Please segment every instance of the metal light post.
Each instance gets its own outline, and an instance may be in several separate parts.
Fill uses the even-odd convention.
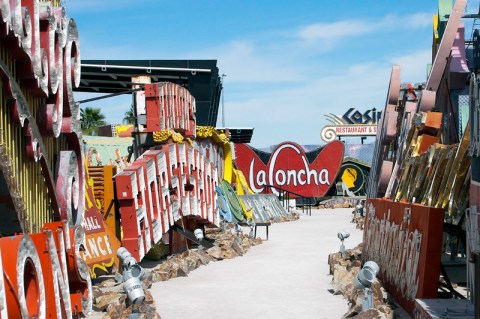
[[[222,74],[221,76],[222,88],[222,127],[225,128],[225,117],[224,100],[224,77],[226,77],[226,74]]]

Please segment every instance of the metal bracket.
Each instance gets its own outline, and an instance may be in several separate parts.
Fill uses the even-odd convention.
[[[404,214],[404,222],[408,224],[410,223],[411,217],[411,209],[412,208],[408,207],[406,209],[405,207]]]

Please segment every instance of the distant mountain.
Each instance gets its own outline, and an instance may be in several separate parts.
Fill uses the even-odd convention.
[[[351,157],[367,163],[370,165],[372,164],[373,155],[375,146],[374,142],[369,144],[357,144],[345,145],[345,157]]]

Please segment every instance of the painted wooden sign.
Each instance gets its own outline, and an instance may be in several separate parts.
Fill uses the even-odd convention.
[[[91,277],[95,278],[98,276],[114,272],[115,270],[119,269],[119,261],[116,255],[117,250],[120,248],[120,243],[114,234],[106,224],[98,209],[94,205],[91,207],[87,207],[82,225],[85,231],[85,242],[84,249],[81,253],[81,257],[86,261]]]
[[[246,177],[249,185],[254,192],[259,193],[277,193],[276,187],[298,194],[305,197],[320,197],[325,195],[334,182],[341,166],[344,154],[344,144],[339,141],[333,141],[322,148],[309,152],[305,153],[302,147],[295,143],[291,142],[285,142],[278,145],[268,158],[258,156],[260,152],[245,144],[235,144],[235,150],[237,167],[241,170]],[[266,186],[271,184],[273,187]]]

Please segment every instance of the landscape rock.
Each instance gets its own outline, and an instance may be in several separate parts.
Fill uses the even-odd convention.
[[[213,246],[206,251],[208,255],[217,260],[222,260],[223,258],[221,248],[217,246]]]
[[[234,258],[238,256],[238,253],[231,247],[233,246],[223,246],[225,247],[221,247],[221,251],[223,259],[230,259]]]
[[[153,283],[162,281],[166,281],[170,279],[170,276],[168,272],[157,270],[159,271],[156,271],[152,272],[152,277],[151,279]]]
[[[124,299],[125,295],[126,294],[122,294],[110,292],[111,293],[108,293],[102,294],[94,298],[94,301],[93,306],[96,312],[97,311],[105,311],[109,305],[114,305],[119,306],[123,302],[120,300]]]
[[[347,286],[352,283],[353,280],[355,276],[355,274],[354,276],[355,270],[351,271],[347,270],[347,268],[341,265],[337,264],[334,267],[332,284],[332,288],[334,292],[334,294],[341,294],[345,295],[347,291]],[[358,273],[359,269],[355,271]]]
[[[354,214],[352,218],[352,223],[356,224],[356,228],[362,230],[364,229],[365,218],[358,214]]]
[[[108,280],[103,280],[98,286],[101,288],[105,288],[117,286],[119,284],[113,279],[106,279]]]
[[[162,244],[156,246],[156,251],[150,253],[147,257],[151,260],[158,260],[159,264],[146,272],[146,276],[142,281],[142,286],[145,292],[145,301],[140,305],[128,305],[127,297],[124,291],[122,282],[115,281],[113,276],[98,279],[93,287],[94,301],[94,311],[105,313],[102,319],[119,318],[128,318],[132,311],[139,314],[141,318],[160,318],[155,301],[149,290],[153,283],[163,281],[182,276],[186,276],[195,269],[210,262],[233,258],[244,255],[251,247],[261,244],[263,241],[260,237],[252,238],[242,232],[236,232],[233,222],[225,225],[224,229],[220,228],[206,227],[205,230],[206,237],[214,241],[214,246],[208,249],[194,249],[188,250],[176,255],[165,257],[166,247]],[[300,216],[294,213],[271,222],[279,222],[297,220]],[[115,274],[119,279],[123,278],[122,273]]]
[[[238,240],[233,240],[232,244],[232,248],[239,256],[243,256],[245,252],[243,248],[237,241]]]
[[[214,260],[212,256],[211,256],[206,252],[203,250],[197,250],[197,255],[201,264],[202,265],[206,265],[210,262]]]
[[[328,262],[330,269],[330,274],[333,275],[332,282],[332,293],[337,294],[342,294],[348,301],[350,307],[348,311],[342,318],[351,318],[364,319],[369,318],[394,319],[394,306],[388,302],[388,294],[378,279],[375,279],[370,288],[373,298],[373,303],[374,309],[369,309],[362,312],[362,301],[364,298],[364,291],[361,289],[357,289],[353,286],[352,281],[361,269],[362,264],[361,259],[363,244],[361,244],[352,249],[347,249],[344,257],[338,252],[329,254],[328,258]]]
[[[364,319],[390,319],[390,317],[386,316],[386,314],[382,312],[378,309],[373,308],[359,313],[358,314],[351,317],[346,317],[344,318]]]
[[[161,318],[157,311],[154,303],[152,304],[147,303],[143,303],[140,305],[132,305],[128,307],[109,307],[107,311],[106,315],[103,316],[103,319],[128,319],[130,315],[134,312],[139,314],[139,318],[144,319],[159,319]]]

